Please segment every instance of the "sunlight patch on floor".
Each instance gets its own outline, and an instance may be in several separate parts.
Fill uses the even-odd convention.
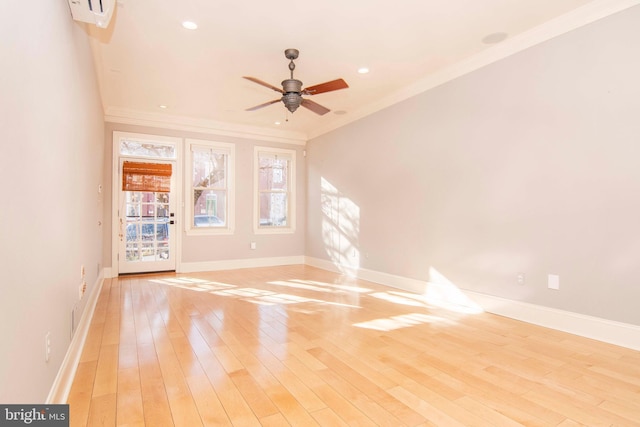
[[[358,299],[360,295],[367,295],[394,304],[417,307],[445,309],[452,312],[463,314],[478,314],[484,311],[481,307],[470,299],[454,284],[431,266],[429,273],[429,280],[422,294],[392,290],[375,292],[371,289],[354,285],[347,285],[310,280],[297,279],[269,281],[265,284],[269,285],[322,293],[326,294],[350,294]],[[226,283],[202,279],[196,277],[184,276],[150,279],[150,282],[198,292],[204,292],[220,296],[242,298],[251,303],[270,306],[309,303],[355,308],[361,308],[358,302],[350,304],[300,296],[257,288],[243,287]]]
[[[478,314],[484,312],[483,308],[472,300],[462,292],[462,290],[437,270],[430,266],[429,273],[429,282],[423,294],[423,296],[428,304],[455,312],[469,314]]]
[[[376,292],[371,294],[372,297],[380,299],[397,304],[406,305],[410,306],[423,307],[426,305],[424,301],[420,301],[416,299],[410,298],[400,295],[394,295],[394,292]]]
[[[210,292],[215,290],[233,288],[237,286],[224,283],[187,277],[180,278],[152,279],[149,282],[166,285],[199,292]]]
[[[371,289],[355,286],[342,285],[315,281],[295,279],[293,279],[286,281],[272,281],[267,283],[271,284],[316,291],[323,292],[331,292],[340,291],[344,292],[367,293],[372,291]]]
[[[425,324],[456,324],[452,321],[439,316],[430,315],[422,313],[411,313],[409,314],[399,315],[386,318],[372,319],[374,320],[352,324],[356,327],[381,331],[388,331]]]
[[[372,292],[372,289],[364,288],[365,287],[354,286],[335,284],[322,284],[325,286],[336,289],[342,291],[360,293],[365,293]],[[321,282],[317,282],[315,283],[319,283]]]
[[[272,281],[267,284],[273,285],[282,286],[300,289],[328,293],[333,291],[324,287],[323,287],[302,283],[295,281]]]

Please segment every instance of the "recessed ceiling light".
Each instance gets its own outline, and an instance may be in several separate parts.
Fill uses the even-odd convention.
[[[276,125],[280,125],[282,123],[278,121],[277,121],[273,123]]]
[[[183,24],[182,25],[185,29],[194,30],[198,28],[198,26],[195,22],[189,21],[185,21],[181,23]]]
[[[486,36],[481,41],[485,44],[494,44],[499,43],[505,40],[508,36],[508,34],[504,32],[495,32],[497,33],[492,33]]]
[[[365,67],[361,67],[356,71],[360,74],[366,74],[370,72],[369,68]]]
[[[167,105],[162,104],[157,106],[162,109],[166,109],[168,108]]]

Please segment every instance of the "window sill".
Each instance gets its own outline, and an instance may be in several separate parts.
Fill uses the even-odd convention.
[[[266,235],[279,234],[294,234],[296,230],[295,229],[295,228],[288,227],[284,227],[278,228],[274,227],[268,228],[269,227],[265,227],[261,228],[254,228],[254,234],[262,234]]]
[[[189,228],[184,231],[187,236],[210,236],[229,235],[233,235],[235,230],[231,228],[221,228],[217,229],[211,228]]]

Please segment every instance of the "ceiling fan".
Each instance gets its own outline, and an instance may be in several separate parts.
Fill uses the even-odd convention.
[[[287,109],[292,113],[301,105],[315,113],[321,115],[328,113],[329,109],[315,102],[308,99],[302,98],[302,95],[313,95],[348,88],[347,83],[342,79],[338,79],[302,89],[302,81],[293,78],[293,72],[295,68],[294,60],[298,58],[300,52],[296,49],[286,49],[284,53],[286,58],[290,60],[289,67],[291,74],[291,78],[281,81],[282,89],[253,77],[243,76],[244,78],[253,82],[269,88],[282,94],[282,97],[247,109],[246,111],[254,111],[278,102],[282,101]]]

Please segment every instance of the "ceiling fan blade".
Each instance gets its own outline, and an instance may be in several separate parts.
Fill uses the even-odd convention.
[[[244,76],[242,77],[253,82],[271,89],[280,93],[284,93],[282,89],[274,86],[270,84],[253,77]]]
[[[313,95],[347,88],[349,87],[347,83],[342,79],[337,79],[335,80],[316,85],[305,88],[302,93],[309,95]]]
[[[245,110],[246,111],[254,111],[265,107],[278,102],[282,100],[281,99],[277,99],[252,107]]]
[[[331,110],[313,101],[307,99],[303,99],[300,105],[312,111],[317,114],[322,115],[323,115],[331,111]]]

